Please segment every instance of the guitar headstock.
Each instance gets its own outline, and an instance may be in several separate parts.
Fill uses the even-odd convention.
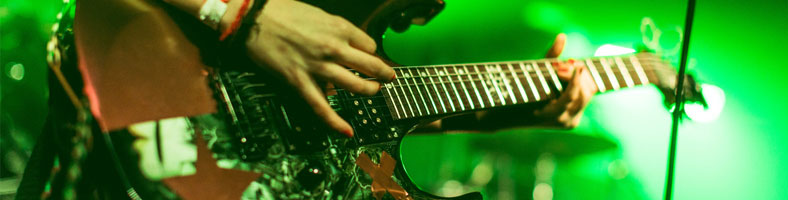
[[[663,94],[665,98],[664,103],[668,108],[676,102],[676,90],[678,73],[675,67],[658,55],[653,53],[644,52],[636,55],[645,71],[650,75],[649,77],[652,81]],[[690,102],[699,103],[706,106],[706,101],[702,93],[701,85],[696,81],[694,76],[687,74],[686,73],[683,85],[684,97],[685,102]]]

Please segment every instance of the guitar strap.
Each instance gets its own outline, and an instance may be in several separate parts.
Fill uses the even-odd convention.
[[[79,61],[78,66],[84,81],[84,91],[89,101],[90,109],[104,132],[120,129],[134,123],[180,116],[192,116],[214,112],[216,108],[207,80],[209,67],[203,64],[199,50],[184,36],[183,32],[164,9],[164,2],[153,0],[121,0],[115,1],[81,0],[77,3],[74,25],[75,42]]]

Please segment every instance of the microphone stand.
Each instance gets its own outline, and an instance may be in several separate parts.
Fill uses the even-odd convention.
[[[684,87],[683,87],[685,79],[687,59],[688,55],[690,34],[691,32],[694,15],[695,5],[695,0],[688,0],[688,4],[685,22],[684,38],[682,44],[682,49],[675,93],[675,108],[672,114],[672,128],[670,138],[667,170],[666,183],[664,195],[664,200],[671,200],[673,192],[674,170],[676,155],[677,141],[679,124],[680,124],[682,115],[684,111]]]

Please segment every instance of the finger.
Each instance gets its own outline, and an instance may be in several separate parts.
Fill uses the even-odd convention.
[[[380,88],[381,83],[374,81],[366,80],[354,74],[347,69],[339,65],[332,63],[327,62],[323,64],[326,66],[319,68],[322,69],[315,72],[317,76],[330,82],[336,84],[337,87],[343,88],[351,92],[359,94],[368,95],[373,95],[377,93]]]
[[[590,96],[587,92],[580,90],[581,91],[576,99],[569,103],[565,112],[571,115],[572,116],[579,115],[577,114],[582,113],[582,111],[588,104],[591,97]]]
[[[340,17],[343,22],[343,27],[346,27],[345,30],[349,37],[348,41],[351,46],[364,52],[371,54],[375,53],[377,46],[376,42],[370,36],[360,29],[345,19]]]
[[[563,33],[559,33],[556,37],[554,42],[552,46],[548,51],[546,57],[549,58],[554,58],[558,57],[561,53],[564,47],[566,39],[566,35]]]
[[[587,68],[583,67],[583,73],[580,74],[581,78],[582,77],[581,81],[584,86],[586,91],[589,91],[590,95],[592,95],[592,96],[598,92],[599,91],[595,81],[594,80],[591,75]]]
[[[574,76],[570,83],[577,86],[578,95],[572,100],[567,107],[566,112],[573,116],[581,112],[587,105],[595,92],[594,92],[592,88],[588,87],[589,83],[584,81],[584,76],[587,71],[582,68],[578,68],[578,75]]]
[[[379,58],[375,56],[353,48],[345,48],[340,51],[338,57],[336,61],[340,64],[356,70],[366,75],[376,79],[382,82],[388,82],[394,79],[395,73],[393,69]]]
[[[577,64],[575,60],[571,59],[568,60],[564,62],[557,61],[559,62],[553,62],[552,65],[555,66],[557,73],[558,77],[560,80],[564,80],[566,81],[571,80],[572,77]]]
[[[574,119],[573,115],[569,114],[568,112],[564,112],[558,117],[557,122],[557,123],[566,128],[572,128],[573,126],[572,122],[575,121],[572,119]]]
[[[580,90],[580,85],[575,79],[578,70],[576,68],[572,79],[559,98],[550,103],[542,109],[535,111],[534,115],[545,117],[553,116],[557,116],[559,113],[563,113],[568,107],[570,103],[574,100],[578,98]]]
[[[298,90],[305,100],[313,109],[318,116],[331,128],[350,137],[353,137],[353,131],[349,124],[340,117],[329,105],[325,97],[316,83],[305,71],[299,71],[294,74],[291,82]]]

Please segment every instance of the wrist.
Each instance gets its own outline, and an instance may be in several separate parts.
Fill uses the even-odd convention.
[[[244,15],[248,14],[249,9],[241,10],[242,6],[246,0],[229,0],[227,3],[227,11],[223,16],[219,24],[217,31],[223,32],[232,26],[240,12],[245,12],[241,14]],[[253,4],[255,0],[248,0],[249,5]]]

